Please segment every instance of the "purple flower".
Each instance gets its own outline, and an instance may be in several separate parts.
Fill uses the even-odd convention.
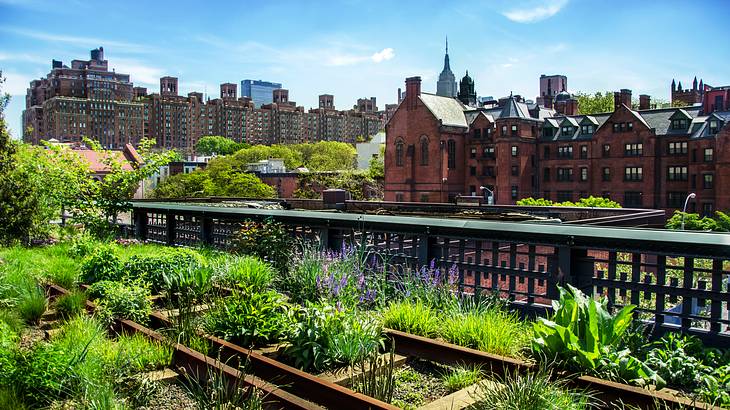
[[[339,312],[343,311],[342,310],[342,306],[340,301],[337,301],[336,306],[336,310]]]
[[[316,285],[317,289],[321,290],[322,287],[321,278],[319,274],[316,277],[315,282],[316,280]]]
[[[435,258],[431,260],[430,265],[430,270],[434,270],[435,268]]]
[[[453,264],[449,270],[448,273],[448,277],[449,285],[454,285],[458,280],[458,268],[456,264]]]
[[[362,290],[365,284],[365,278],[364,274],[361,273],[358,278],[358,289],[361,290]]]

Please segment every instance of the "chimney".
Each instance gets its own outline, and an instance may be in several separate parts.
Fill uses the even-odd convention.
[[[553,107],[553,97],[550,95],[548,94],[543,97],[544,99],[544,104],[545,108],[552,109]]]
[[[412,77],[406,78],[406,105],[408,110],[412,110],[416,108],[418,99],[421,93],[421,77],[419,76]]]
[[[401,88],[398,88],[397,103],[400,103],[402,101],[402,97]]]
[[[632,106],[632,91],[629,89],[621,89],[620,92],[621,103],[625,105],[629,108],[633,107]]]
[[[578,109],[578,100],[575,98],[571,98],[566,101],[565,111],[565,115],[577,115]]]
[[[651,104],[650,96],[645,94],[641,94],[639,97],[639,110],[647,110],[651,108],[650,106]]]
[[[621,98],[619,92],[615,92],[613,93],[614,97],[614,111],[618,110],[621,104]]]

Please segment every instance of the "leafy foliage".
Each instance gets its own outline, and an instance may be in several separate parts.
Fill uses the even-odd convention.
[[[81,277],[84,282],[88,284],[92,284],[99,281],[117,281],[121,279],[124,274],[124,267],[120,259],[116,254],[114,248],[110,246],[101,246],[94,251],[88,256],[84,260],[81,266]]]
[[[248,144],[235,142],[231,139],[221,136],[214,136],[202,136],[198,141],[195,148],[198,155],[230,155],[241,149],[248,147]]]
[[[578,207],[588,207],[611,208],[621,208],[620,204],[612,200],[600,197],[589,196],[588,198],[581,198],[576,202],[566,201],[561,203],[542,198],[534,198],[530,197],[521,199],[516,202],[517,205],[526,206],[555,206]]]
[[[210,168],[218,165],[221,159],[216,158],[209,163],[209,170],[196,170],[190,173],[173,175],[161,181],[151,195],[155,198],[175,198],[221,196],[228,197],[264,198],[276,197],[274,188],[264,183],[255,175],[236,168],[231,168],[214,173]]]
[[[149,298],[151,296],[149,288],[146,284],[139,282],[134,282],[126,283],[111,281],[100,281],[93,284],[89,289],[89,295],[97,306],[96,312],[107,324],[118,318],[131,320],[138,323],[144,324],[148,322],[152,308],[152,304]]]
[[[39,322],[41,317],[46,310],[48,303],[45,293],[41,287],[33,286],[22,292],[17,305],[17,308],[21,318],[28,323],[35,324]]]
[[[433,337],[438,334],[440,322],[435,312],[429,307],[424,305],[420,298],[413,301],[393,301],[382,313],[384,326],[393,329],[425,337]]]
[[[247,221],[241,224],[241,228],[235,235],[232,240],[233,250],[238,253],[255,256],[270,263],[280,272],[284,272],[288,269],[293,245],[293,239],[283,224],[272,220],[267,220],[262,223]]]
[[[476,383],[484,377],[484,372],[481,366],[468,366],[462,365],[449,369],[442,373],[441,378],[448,391],[453,392],[460,390]]]
[[[669,229],[677,230],[681,229],[683,216],[684,216],[684,230],[697,230],[723,232],[730,232],[730,215],[729,215],[721,211],[715,211],[715,218],[706,216],[701,218],[698,213],[686,213],[676,210],[670,219],[667,220],[666,227]]]
[[[521,351],[527,344],[524,326],[515,313],[509,313],[499,308],[488,308],[481,311],[455,312],[447,316],[443,321],[440,333],[445,340],[458,345],[496,354],[508,356],[518,356]]]
[[[80,291],[77,291],[58,297],[55,303],[55,309],[61,318],[68,319],[76,316],[85,312],[86,302],[87,298],[85,293]]]
[[[321,191],[328,189],[344,189],[348,191],[354,200],[365,200],[373,198],[382,198],[383,194],[382,188],[382,184],[375,179],[369,171],[344,171],[342,172],[330,172],[326,173],[320,172],[300,173],[297,178],[297,188],[294,193],[294,197],[298,198],[313,199],[321,198]]]
[[[610,112],[614,112],[614,100],[613,93],[609,91],[604,92],[606,93],[596,92],[592,95],[584,92],[578,92],[576,96],[578,100],[578,108],[579,114],[594,114]]]
[[[255,256],[244,256],[240,257],[235,257],[231,258],[224,263],[222,275],[217,280],[224,285],[239,287],[251,288],[253,292],[260,292],[270,287],[275,279],[276,273],[272,266],[268,263]]]
[[[600,373],[604,370],[621,378],[641,384],[654,384],[660,387],[665,383],[653,370],[625,350],[620,352],[615,349],[632,320],[633,305],[626,306],[614,315],[607,310],[607,300],[595,300],[586,296],[579,290],[567,284],[567,289],[560,288],[560,299],[553,302],[554,315],[549,319],[539,318],[534,324],[534,336],[531,347],[535,353],[548,359],[556,358],[565,362],[568,366]]]
[[[204,265],[205,261],[201,254],[195,250],[183,248],[165,248],[154,254],[144,255],[133,255],[129,257],[123,267],[124,275],[127,278],[138,279],[148,283],[152,291],[159,292],[165,284],[164,275],[182,275],[189,274],[191,269],[195,269]]]

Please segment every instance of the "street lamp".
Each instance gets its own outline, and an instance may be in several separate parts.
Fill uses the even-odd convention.
[[[681,224],[681,230],[684,230],[685,224],[685,220],[686,210],[688,203],[690,199],[694,199],[696,198],[696,194],[694,193],[690,193],[686,198],[683,209],[682,213]]]
[[[480,189],[483,191],[487,191],[489,195],[490,196],[486,197],[488,205],[493,205],[494,192],[488,188],[484,186],[480,186]]]

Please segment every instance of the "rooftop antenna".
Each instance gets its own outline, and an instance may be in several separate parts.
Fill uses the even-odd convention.
[[[446,36],[446,54],[448,54],[448,36]]]

